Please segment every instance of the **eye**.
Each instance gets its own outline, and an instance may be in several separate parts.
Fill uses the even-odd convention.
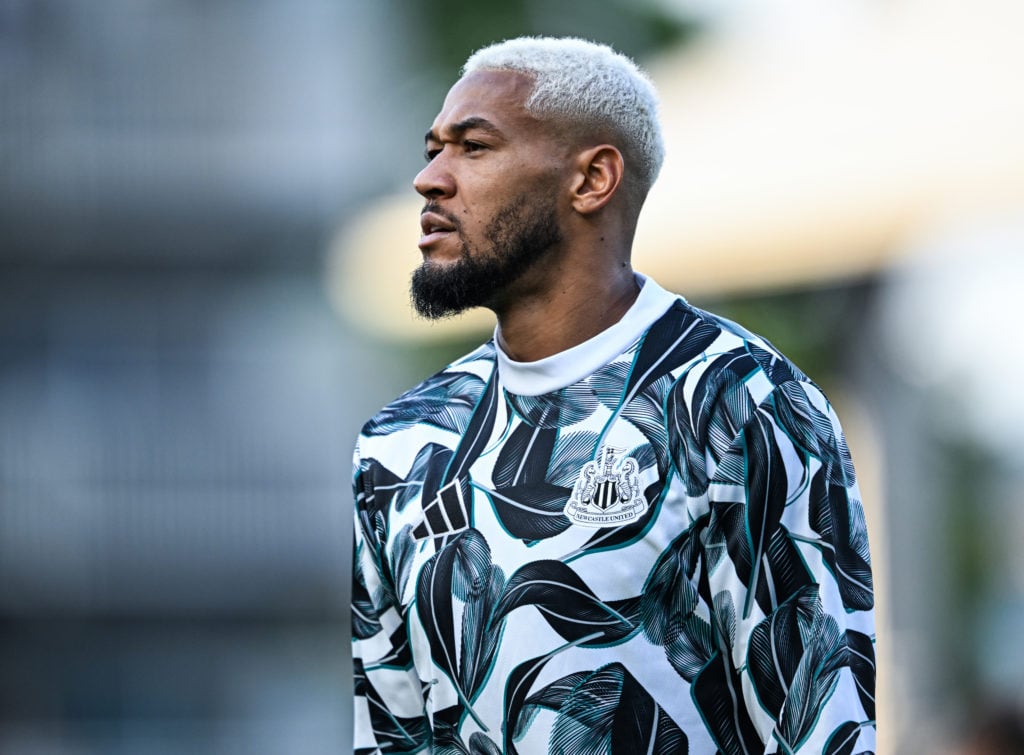
[[[424,159],[429,163],[440,153],[440,149],[434,148],[429,148],[424,150]]]
[[[465,152],[477,152],[486,149],[486,145],[475,141],[469,140],[463,141],[463,148]]]

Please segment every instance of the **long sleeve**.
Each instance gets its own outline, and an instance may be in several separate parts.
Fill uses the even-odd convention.
[[[874,752],[874,639],[872,586],[866,529],[853,467],[837,418],[821,392],[809,382],[790,381],[775,387],[748,417],[724,453],[711,464],[709,489],[710,518],[704,541],[707,598],[711,604],[714,657],[693,686],[694,697],[710,714],[707,722],[723,752],[838,753]],[[710,699],[725,686],[730,692],[720,700]]]
[[[375,504],[369,470],[359,463],[357,446],[354,478],[355,512],[353,554],[352,615],[352,648],[354,672],[354,755],[368,755],[375,753],[410,753],[423,750],[429,744],[429,728],[424,708],[423,692],[412,661],[405,624],[395,598],[395,588],[389,576],[381,534],[384,530],[379,524],[382,520]]]

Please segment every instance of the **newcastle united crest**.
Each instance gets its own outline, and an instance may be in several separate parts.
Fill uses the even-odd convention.
[[[583,468],[574,486],[572,494],[564,509],[564,514],[573,522],[583,526],[597,528],[627,524],[637,520],[646,512],[648,506],[639,483],[639,466],[636,460],[625,455],[625,449],[602,446],[599,459],[587,463]]]

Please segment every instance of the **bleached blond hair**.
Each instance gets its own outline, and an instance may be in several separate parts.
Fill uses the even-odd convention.
[[[641,202],[658,176],[664,157],[664,146],[658,114],[659,105],[656,91],[648,76],[630,59],[605,45],[574,37],[518,37],[482,48],[470,56],[463,67],[461,76],[479,70],[508,70],[528,74],[533,80],[533,89],[525,105],[528,112],[540,118],[558,120],[578,131],[599,134],[610,131],[626,162],[626,179]]]

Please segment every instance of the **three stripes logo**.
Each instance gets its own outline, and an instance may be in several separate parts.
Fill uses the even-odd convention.
[[[468,481],[457,477],[439,490],[436,496],[424,507],[422,517],[413,530],[413,538],[418,541],[434,537],[441,537],[463,531],[469,527],[469,513],[470,495]]]
[[[640,488],[638,462],[625,454],[625,450],[602,445],[598,459],[588,462],[583,468],[574,486],[572,494],[564,509],[564,514],[574,523],[587,527],[597,528],[627,524],[637,520],[647,511],[648,504]]]

